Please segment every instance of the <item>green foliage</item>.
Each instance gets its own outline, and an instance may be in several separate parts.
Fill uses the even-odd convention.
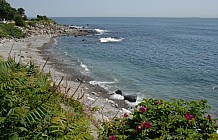
[[[30,22],[29,20],[29,25],[33,25],[37,23],[41,23],[46,24],[47,22],[47,24],[51,23],[55,23],[55,21],[54,21],[51,19],[50,19],[46,16],[37,15],[37,18],[30,19],[32,20]]]
[[[19,29],[12,24],[0,24],[0,38],[4,37],[8,37],[21,38],[25,37],[25,34]]]
[[[20,16],[16,16],[14,20],[15,21],[15,25],[24,27],[25,26],[25,22],[22,17],[23,16],[18,15]]]
[[[181,140],[185,139],[189,140],[198,139],[214,139],[218,138],[216,131],[218,127],[216,123],[216,119],[214,119],[204,110],[210,107],[206,105],[206,100],[196,101],[191,101],[189,102],[181,100],[177,100],[167,101],[151,99],[144,99],[144,101],[139,104],[132,115],[133,116],[128,116],[125,114],[123,118],[118,118],[113,121],[103,123],[103,128],[100,132],[99,138],[104,140],[109,139],[110,136],[115,136],[117,140],[124,140],[124,139],[128,140],[141,139],[139,140],[150,139],[160,140],[167,139],[176,139]]]
[[[16,9],[11,7],[9,3],[5,0],[0,0],[0,19],[13,20],[14,18],[15,13],[16,15]]]
[[[0,58],[0,127],[0,138],[5,140],[10,139],[54,139],[79,139],[90,140],[94,138],[90,133],[89,126],[89,122],[85,115],[83,111],[83,107],[79,102],[72,99],[63,99],[66,97],[53,89],[56,89],[56,85],[52,86],[49,74],[44,74],[40,73],[37,67],[32,63],[25,65],[18,63],[11,59],[7,61],[3,61]]]
[[[23,20],[27,20],[27,18],[25,14],[25,10],[23,8],[19,8],[16,10],[15,8],[11,7],[11,5],[5,0],[0,0],[0,19],[12,20],[16,20],[14,19],[18,16],[22,17]]]

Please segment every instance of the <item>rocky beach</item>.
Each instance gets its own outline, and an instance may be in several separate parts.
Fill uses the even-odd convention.
[[[22,63],[27,64],[31,62],[35,63],[40,69],[47,73],[50,71],[53,82],[57,84],[61,82],[60,90],[62,94],[64,94],[69,97],[72,97],[81,102],[85,107],[87,112],[90,116],[94,116],[96,121],[92,124],[96,124],[96,125],[102,121],[104,121],[112,119],[116,116],[122,116],[125,112],[129,111],[125,109],[125,105],[124,101],[114,100],[109,100],[109,92],[97,85],[92,85],[88,82],[93,78],[84,75],[63,63],[64,60],[60,60],[56,58],[56,56],[50,54],[47,50],[48,48],[52,47],[55,42],[55,37],[59,36],[68,35],[81,36],[93,34],[94,33],[86,30],[72,29],[68,27],[60,25],[35,25],[37,26],[26,28],[20,28],[29,36],[23,39],[2,39],[0,43],[0,56],[6,59],[10,56],[14,58],[18,62]],[[93,133],[97,138],[97,131]],[[96,111],[90,111],[94,109]]]

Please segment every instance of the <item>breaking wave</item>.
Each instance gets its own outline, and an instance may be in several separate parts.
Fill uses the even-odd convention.
[[[101,38],[99,39],[101,43],[114,42],[120,42],[125,38],[117,38],[107,37],[103,37],[105,38]]]
[[[109,32],[107,30],[95,29],[96,32],[100,34],[105,34],[103,33]]]
[[[84,68],[85,71],[89,71],[88,67],[82,63],[79,65],[83,68]]]

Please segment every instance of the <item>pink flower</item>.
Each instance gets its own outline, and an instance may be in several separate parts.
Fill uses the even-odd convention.
[[[142,129],[143,128],[139,125],[136,126],[136,131],[141,131]]]
[[[212,119],[211,115],[208,114],[207,118],[211,121],[212,121]]]
[[[190,114],[186,114],[185,116],[186,120],[191,120],[195,117],[194,116]]]
[[[147,108],[143,106],[142,105],[139,109],[139,111],[143,113],[147,111]]]
[[[124,117],[127,118],[128,117],[128,113],[124,113]]]
[[[162,101],[158,100],[154,103],[157,105],[161,103],[161,102]]]
[[[109,138],[109,140],[116,140],[116,137],[113,135],[112,134]]]
[[[142,122],[141,125],[142,127],[148,129],[152,127],[150,126],[152,126],[150,122],[146,121]]]

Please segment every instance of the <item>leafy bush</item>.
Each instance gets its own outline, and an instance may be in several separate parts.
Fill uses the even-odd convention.
[[[14,20],[15,20],[15,25],[23,27],[25,26],[25,22],[21,16],[17,16]]]
[[[4,140],[13,139],[79,139],[77,140],[83,139],[90,140],[94,138],[90,133],[89,126],[89,122],[85,115],[83,111],[83,106],[79,102],[72,99],[67,98],[54,89],[58,88],[57,84],[52,86],[49,74],[44,74],[40,73],[37,67],[32,63],[25,65],[18,63],[11,59],[7,61],[2,61],[0,58],[0,127],[0,139]]]
[[[8,35],[1,27],[0,25],[0,38],[7,37]]]
[[[131,140],[138,139],[142,140],[149,139],[161,140],[168,139],[177,139],[179,140],[188,139],[192,140],[197,139],[218,139],[218,135],[215,133],[218,128],[216,123],[216,119],[214,119],[204,110],[210,107],[206,105],[206,100],[196,101],[191,101],[189,102],[181,100],[172,100],[171,102],[167,101],[151,99],[144,99],[137,107],[132,115],[124,114],[123,118],[118,118],[112,121],[103,123],[103,128],[100,132],[99,138],[103,140],[108,140],[106,139],[115,140]]]
[[[43,16],[37,15],[37,18],[33,18],[29,21],[31,25],[31,22],[36,23],[40,23],[47,24],[52,23],[56,24],[56,22],[54,20],[50,19],[46,16]]]
[[[21,38],[25,37],[25,34],[19,29],[12,24],[0,24],[0,37],[8,37]]]

